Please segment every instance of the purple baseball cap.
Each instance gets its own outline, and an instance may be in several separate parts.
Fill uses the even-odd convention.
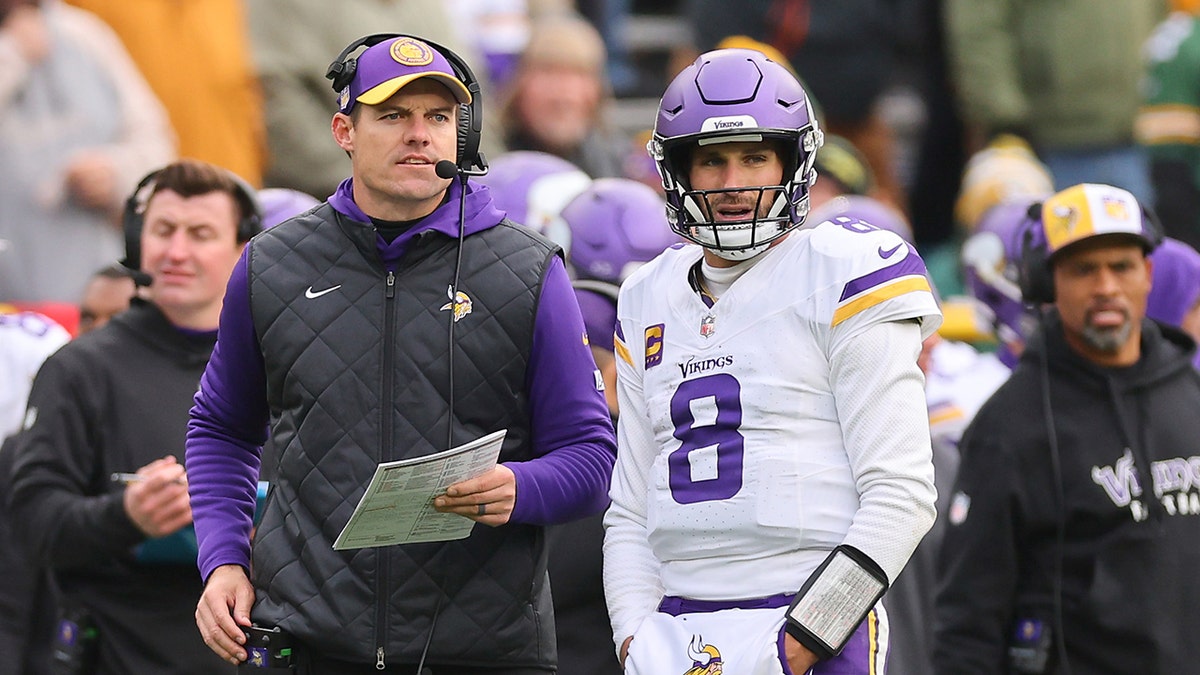
[[[456,75],[449,61],[439,52],[423,41],[409,37],[398,37],[369,47],[357,57],[354,75],[349,87],[338,93],[339,112],[348,113],[357,101],[369,105],[376,105],[385,101],[406,85],[420,78],[431,78],[444,84],[461,104],[470,104],[473,98],[467,87]]]

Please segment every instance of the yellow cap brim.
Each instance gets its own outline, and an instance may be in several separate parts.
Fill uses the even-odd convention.
[[[449,89],[459,103],[466,105],[470,104],[472,100],[471,94],[463,83],[449,74],[438,72],[422,72],[393,78],[373,87],[356,98],[357,102],[369,105],[377,105],[387,100],[405,86],[420,78],[432,78],[442,83]]]

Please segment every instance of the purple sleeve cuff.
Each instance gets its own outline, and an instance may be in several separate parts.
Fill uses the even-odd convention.
[[[506,463],[515,474],[517,498],[511,518],[513,522],[542,525],[558,524],[598,513],[608,506],[608,488],[616,454],[615,434],[603,393],[597,386],[598,373],[590,348],[584,341],[584,323],[572,288],[561,259],[555,258],[547,270],[538,307],[526,386],[530,402],[533,461]]]
[[[248,247],[234,269],[224,299],[217,342],[195,397],[187,432],[186,459],[193,516],[199,548],[198,563],[202,577],[206,581],[213,569],[224,564],[238,564],[248,568],[250,557],[250,534],[256,502],[261,448],[267,437],[268,414],[264,366],[250,312],[248,274],[246,262]]]

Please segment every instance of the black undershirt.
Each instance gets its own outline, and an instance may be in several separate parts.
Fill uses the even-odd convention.
[[[410,229],[423,218],[399,221],[394,221],[379,219],[372,217],[370,219],[378,234],[383,237],[386,242],[390,244],[398,237]]]

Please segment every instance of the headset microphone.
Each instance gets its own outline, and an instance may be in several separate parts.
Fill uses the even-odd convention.
[[[438,177],[444,179],[451,179],[458,175],[458,168],[453,161],[443,159],[437,162],[435,166],[435,172]]]
[[[440,160],[435,165],[435,172],[438,177],[444,179],[450,179],[460,175],[465,176],[480,176],[488,174],[488,165],[481,152],[478,155],[478,164],[482,168],[473,170],[462,169],[453,162],[449,160]]]

